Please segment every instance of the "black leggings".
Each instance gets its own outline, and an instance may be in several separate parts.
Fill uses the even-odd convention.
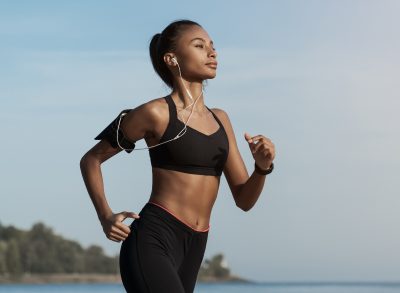
[[[199,269],[203,259],[210,227],[203,231],[196,230],[191,227],[179,219],[172,213],[160,205],[151,202],[147,202],[140,212],[140,218],[134,220],[130,226],[131,232],[121,245],[119,261],[121,277],[124,287],[128,293],[155,293],[162,292],[185,293],[193,293],[196,282]]]

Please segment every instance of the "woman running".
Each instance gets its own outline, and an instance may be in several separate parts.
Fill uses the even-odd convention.
[[[225,175],[237,207],[247,212],[255,205],[263,188],[266,177],[274,168],[275,148],[270,139],[262,135],[244,135],[254,159],[254,172],[249,176],[237,146],[234,132],[227,113],[219,108],[210,109],[206,106],[203,93],[203,82],[216,76],[217,54],[209,35],[198,23],[188,20],[179,20],[169,24],[162,32],[154,35],[150,43],[150,56],[155,71],[172,90],[168,95],[148,101],[132,109],[124,110],[94,139],[101,140],[83,156],[80,163],[83,178],[107,239],[117,242],[122,241],[119,260],[122,282],[127,292],[161,292],[174,293],[193,292],[206,247],[210,226],[209,219],[219,188],[221,173]],[[108,204],[105,195],[100,165],[123,150],[130,154],[135,148],[135,143],[144,137],[149,152],[152,169],[152,190],[148,201],[138,214],[126,211],[114,213]],[[122,222],[129,216],[134,221],[128,226]]]

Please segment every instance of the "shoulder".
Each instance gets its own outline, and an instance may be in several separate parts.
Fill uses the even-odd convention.
[[[225,128],[225,125],[229,127],[231,124],[230,119],[227,112],[220,108],[211,108],[211,109],[216,116],[220,119],[224,126]]]
[[[165,111],[167,107],[165,100],[163,97],[158,97],[160,98],[155,98],[147,101],[130,110],[126,118],[132,117],[141,118],[148,122],[151,121],[158,121],[161,117],[165,116]]]
[[[167,106],[166,100],[165,97],[159,97],[148,100],[146,103],[143,104],[147,105],[147,107],[154,109],[160,108]]]
[[[228,114],[226,111],[220,108],[211,108],[211,109],[221,122],[224,127],[225,131],[227,134],[230,140],[234,141],[235,135],[234,137],[234,132],[232,124]]]
[[[163,97],[149,100],[141,104],[134,108],[130,109],[128,113],[124,117],[120,125],[125,129],[126,134],[130,137],[137,140],[142,135],[148,136],[152,136],[154,131],[158,128],[160,123],[163,124],[165,119],[168,119],[168,115],[166,115],[166,111],[168,111],[168,106],[165,101]]]

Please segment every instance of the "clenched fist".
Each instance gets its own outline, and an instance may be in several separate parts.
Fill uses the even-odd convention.
[[[248,143],[254,159],[257,165],[262,169],[267,170],[270,166],[275,157],[275,146],[270,139],[262,135],[251,136],[247,133],[244,134],[245,138]]]
[[[133,212],[124,211],[116,214],[113,213],[106,217],[101,220],[101,224],[103,228],[104,233],[105,233],[107,238],[115,242],[119,242],[127,237],[131,231],[129,227],[121,222],[128,218],[133,218],[137,219],[141,217]]]

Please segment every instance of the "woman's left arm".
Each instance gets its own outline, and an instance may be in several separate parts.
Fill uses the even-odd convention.
[[[255,171],[249,176],[245,165],[237,146],[236,140],[232,125],[226,112],[221,109],[215,108],[215,112],[218,116],[223,124],[229,140],[229,154],[223,171],[237,206],[243,210],[248,211],[254,206],[258,199],[264,186],[266,176],[260,174]],[[258,167],[264,170],[269,169],[275,157],[275,147],[271,140],[262,135],[257,135],[252,137],[246,133],[245,136],[254,159]]]

